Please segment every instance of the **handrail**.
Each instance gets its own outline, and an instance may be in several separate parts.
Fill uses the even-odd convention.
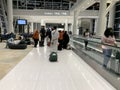
[[[101,43],[101,41],[94,41],[96,40],[93,41],[94,38],[90,38],[88,41],[88,42],[97,43],[95,44],[105,45],[115,50],[116,50],[120,51],[120,46],[118,45],[117,47],[115,46],[110,45]],[[73,39],[75,38],[80,40],[84,40],[82,41],[87,40],[83,37],[81,37],[76,35],[72,35],[70,39],[71,41],[79,43],[80,41]]]

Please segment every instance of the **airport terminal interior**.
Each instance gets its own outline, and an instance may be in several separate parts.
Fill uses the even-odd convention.
[[[0,90],[120,90],[120,0],[0,0]],[[107,43],[103,43],[103,39],[107,33],[104,32],[108,30],[112,33],[109,34],[113,37],[108,42],[106,38]],[[105,57],[105,47],[111,49],[111,53]],[[38,29],[38,38],[36,39],[33,37],[36,31]],[[44,41],[42,38],[42,34],[43,27],[45,31],[44,34]],[[51,39],[47,34],[48,29],[50,31]],[[12,41],[14,38],[14,43],[10,43],[10,39]],[[51,61],[51,59],[56,59],[56,61]],[[105,60],[108,60],[107,65]],[[112,44],[114,39],[114,45]],[[37,40],[37,45],[35,40]],[[107,54],[110,53],[106,51]],[[52,52],[54,53],[52,57]],[[54,42],[57,41],[57,43]]]

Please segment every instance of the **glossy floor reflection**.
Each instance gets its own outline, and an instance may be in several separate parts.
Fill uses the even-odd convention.
[[[50,49],[51,48],[44,46],[46,47],[41,47],[33,48],[33,50],[15,67],[0,81],[0,90],[117,90],[113,87],[97,73],[89,66],[78,56],[71,50],[66,50],[58,51],[58,62],[49,62],[48,57],[49,59]]]

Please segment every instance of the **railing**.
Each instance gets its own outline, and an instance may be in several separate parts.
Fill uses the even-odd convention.
[[[105,45],[113,50],[113,54],[111,55],[111,59],[109,64],[108,67],[108,68],[118,74],[120,74],[120,57],[119,59],[117,58],[116,60],[116,52],[120,52],[120,42],[117,42],[117,47],[115,46],[113,46],[106,44],[101,43],[101,40],[99,39],[94,38],[90,38],[88,41],[88,47],[87,45],[88,50],[85,50],[84,47],[84,42],[85,38],[84,37],[76,36],[78,35],[75,35],[71,36],[70,42],[73,48],[78,51],[82,52],[86,54],[90,57],[92,58],[97,62],[102,65],[103,65],[103,52],[102,54],[103,50],[102,52],[102,47],[100,46]],[[114,62],[114,66],[113,64]],[[116,69],[117,67],[117,71]],[[116,63],[118,64],[115,64]]]
[[[91,50],[93,46],[94,48],[97,47],[97,49],[101,49],[99,50],[103,49],[101,47],[101,45],[105,45],[112,49],[120,51],[120,42],[118,40],[117,43],[117,47],[115,46],[110,45],[101,43],[101,40],[97,38],[90,38],[88,39],[89,45],[88,43],[88,48],[91,48]],[[72,37],[71,35],[71,41],[74,42],[78,43],[81,44],[79,43],[84,44],[84,40],[87,40],[85,38],[77,35],[73,35]]]
[[[117,47],[108,45],[107,44],[103,44],[105,45],[112,49],[113,51],[113,53],[111,59],[110,59],[108,64],[106,69],[105,67],[104,69],[103,64],[103,59],[104,61],[103,53],[101,45],[104,45],[101,43],[101,39],[99,38],[90,38],[88,41],[88,50],[85,50],[84,47],[84,42],[85,38],[82,37],[77,35],[74,35],[70,36],[70,43],[73,48],[73,51],[79,56],[89,65],[98,73],[109,82],[118,90],[120,89],[119,85],[115,84],[118,83],[120,83],[118,79],[119,77],[120,79],[120,53],[118,53],[118,58],[116,58],[117,54],[116,56],[117,52],[116,54],[117,51],[120,52],[120,42],[116,42],[118,43],[118,46]]]

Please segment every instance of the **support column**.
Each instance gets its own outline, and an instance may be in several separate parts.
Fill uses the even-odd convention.
[[[73,34],[78,34],[77,25],[77,15],[78,17],[77,12],[78,11],[74,11],[73,22]]]
[[[90,28],[89,29],[91,30],[89,30],[92,34],[93,28],[93,19],[90,19]]]
[[[31,31],[29,32],[34,32],[33,27],[33,22],[31,22]]]
[[[79,18],[78,21],[78,27],[81,27],[81,18]]]
[[[95,20],[94,31],[95,36],[96,35],[97,29],[98,18],[96,19]]]
[[[3,34],[4,34],[4,30],[2,28],[2,23],[0,23],[0,33]],[[0,22],[2,22],[1,19],[0,17]]]
[[[79,26],[78,15],[76,18],[76,27],[77,33],[75,34],[79,35]]]
[[[72,6],[71,7],[72,2],[70,0],[69,5],[69,11],[70,9]]]
[[[8,32],[13,32],[14,34],[13,23],[13,6],[12,1],[14,0],[7,0],[8,12]]]
[[[78,34],[81,35],[82,35],[83,31],[81,24],[81,18],[79,18],[78,21],[78,31],[79,29]]]
[[[45,23],[43,19],[41,21],[41,26],[45,26]]]
[[[73,35],[74,33],[73,26],[73,22],[71,25],[71,29]]]
[[[111,10],[109,12],[109,16],[108,27],[110,27],[114,28],[114,17],[115,13],[114,15],[115,11],[115,6],[112,6]]]
[[[102,36],[106,28],[106,14],[105,16],[106,8],[106,0],[100,0],[100,4],[99,17],[97,26],[97,30],[96,35],[98,36]]]
[[[66,18],[65,23],[65,31],[68,31],[68,20]]]

